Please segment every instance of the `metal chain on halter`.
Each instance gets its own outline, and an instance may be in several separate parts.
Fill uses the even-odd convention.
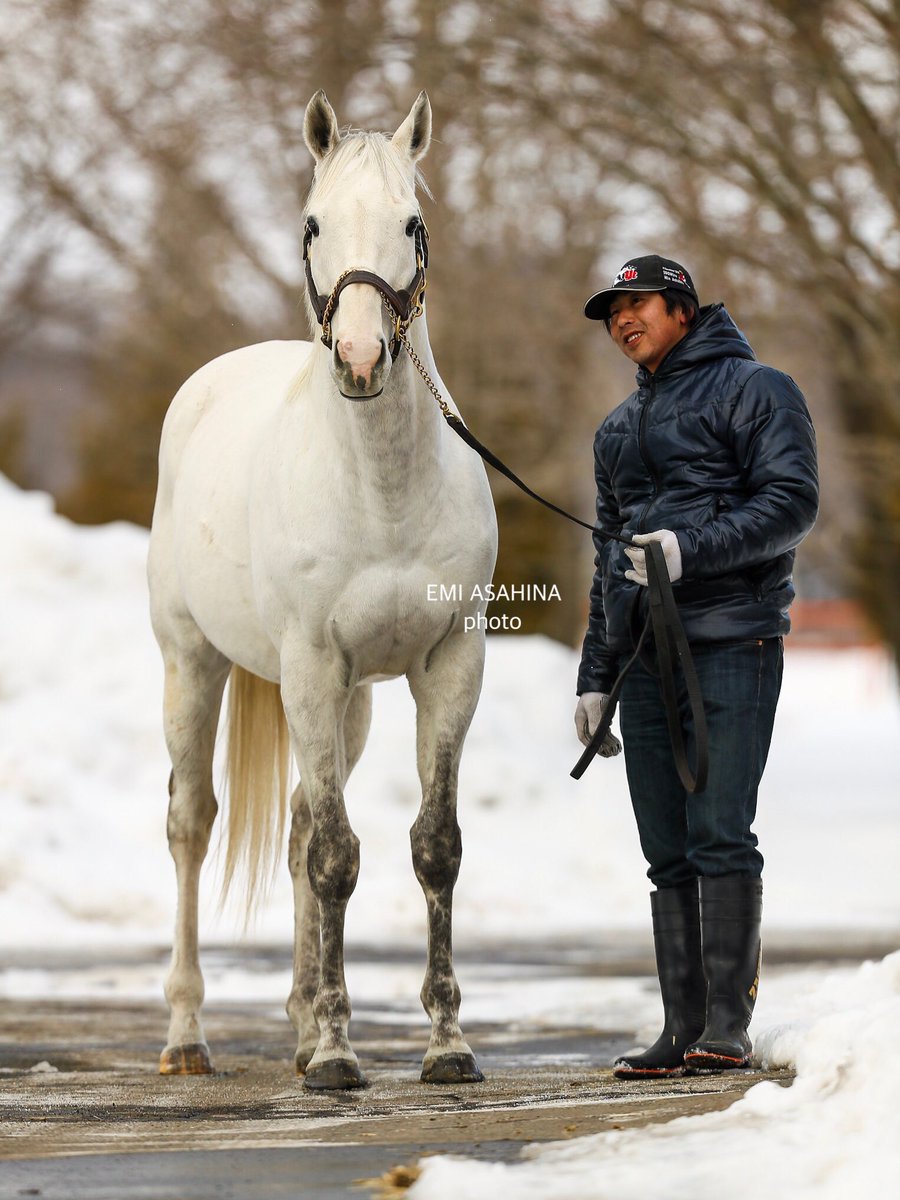
[[[402,331],[398,329],[397,336],[426,385],[436,400],[444,416],[449,417],[454,415],[431,378],[424,365],[411,346],[406,335],[406,330],[413,319],[422,313],[422,306],[417,304],[415,310],[411,315],[410,320]]]
[[[342,273],[337,280],[327,301],[322,316],[321,323],[322,331],[321,340],[328,347],[331,343],[331,332],[330,321],[337,303],[343,281],[348,276],[354,273],[354,269],[351,268]]]

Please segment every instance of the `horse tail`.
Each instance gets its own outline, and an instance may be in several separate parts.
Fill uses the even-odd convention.
[[[236,665],[231,670],[229,687],[226,777],[229,798],[224,867],[220,901],[224,902],[239,867],[243,866],[247,879],[245,925],[249,922],[256,908],[271,886],[283,840],[290,781],[290,738],[278,686]]]

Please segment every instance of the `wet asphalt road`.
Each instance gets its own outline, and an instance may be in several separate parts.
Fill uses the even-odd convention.
[[[0,1043],[0,1199],[40,1195],[44,1200],[274,1200],[403,1195],[375,1180],[434,1151],[513,1161],[528,1142],[571,1138],[726,1107],[763,1074],[749,1073],[627,1085],[612,1079],[611,1060],[633,1044],[634,1030],[465,1022],[468,1037],[487,1077],[485,1084],[431,1088],[417,1079],[426,1039],[421,1016],[408,1020],[385,1003],[384,1012],[353,1020],[351,1032],[371,1085],[362,1091],[326,1094],[306,1093],[292,1072],[292,1032],[279,1006],[270,1003],[214,1004],[205,1008],[217,1074],[210,1077],[160,1077],[156,1069],[166,1007],[159,1001],[51,999],[3,1001],[3,1041]],[[581,979],[592,976],[647,975],[653,972],[648,946],[487,948],[459,959],[470,970],[509,976],[512,969],[520,987],[548,972]],[[877,946],[784,948],[782,960],[852,958],[877,951]],[[288,960],[284,949],[213,950],[245,969]],[[356,948],[382,971],[409,961],[404,951]],[[50,974],[40,977],[52,996],[53,962],[60,973],[78,970],[78,956],[50,960]],[[122,955],[106,955],[111,973],[122,967]],[[19,955],[12,969],[28,971],[29,955]],[[46,973],[48,956],[34,952],[32,959]]]

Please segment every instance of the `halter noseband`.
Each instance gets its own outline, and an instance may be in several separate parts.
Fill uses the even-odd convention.
[[[315,315],[322,329],[321,342],[331,350],[333,344],[331,322],[342,289],[353,283],[364,283],[374,287],[381,295],[385,304],[395,315],[394,332],[389,346],[391,358],[395,361],[400,351],[402,337],[413,320],[421,314],[426,281],[425,272],[428,265],[428,230],[421,220],[415,232],[416,271],[408,287],[398,291],[391,287],[383,278],[372,272],[360,269],[351,269],[341,274],[330,294],[326,296],[319,293],[313,277],[310,250],[314,234],[308,222],[305,229],[303,243],[303,255],[308,292]]]

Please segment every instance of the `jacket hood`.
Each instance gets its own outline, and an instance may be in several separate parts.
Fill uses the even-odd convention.
[[[755,355],[746,338],[736,325],[721,302],[701,307],[699,319],[688,334],[678,342],[664,359],[654,374],[657,379],[691,369],[701,363],[722,358],[738,358],[755,360]],[[642,366],[636,376],[639,385],[646,385],[653,376]]]

